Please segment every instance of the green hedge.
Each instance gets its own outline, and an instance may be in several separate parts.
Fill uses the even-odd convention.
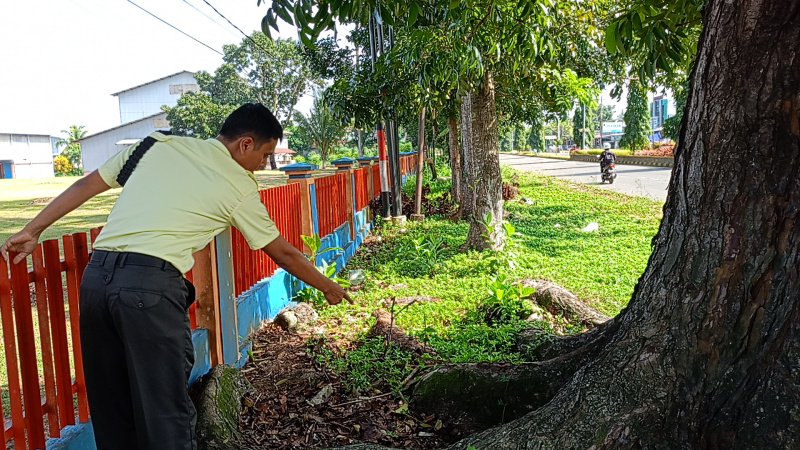
[[[584,155],[598,155],[602,153],[605,149],[588,149],[584,150],[576,150],[572,152],[573,154]],[[632,156],[632,150],[616,149],[611,150],[618,156]]]

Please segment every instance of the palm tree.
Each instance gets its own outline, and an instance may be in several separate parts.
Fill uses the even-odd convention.
[[[311,147],[315,148],[319,151],[322,162],[322,167],[324,170],[326,164],[329,151],[345,137],[345,130],[333,116],[330,110],[321,97],[316,97],[314,101],[313,107],[308,116],[298,112],[295,117],[296,129],[295,134],[299,137]]]
[[[87,131],[83,125],[71,125],[68,130],[62,130],[62,133],[66,135],[66,137],[60,139],[55,143],[58,148],[65,147],[61,150],[61,154],[65,156],[69,160],[73,167],[72,175],[80,175],[83,173],[81,153],[81,148],[79,140],[86,136]]]

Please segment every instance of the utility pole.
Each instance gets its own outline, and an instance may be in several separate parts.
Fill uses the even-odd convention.
[[[603,98],[602,91],[601,89],[600,98],[600,103],[599,101],[600,107],[599,116],[600,136],[600,148],[603,148],[603,103],[602,105]]]
[[[425,122],[426,108],[423,106],[420,112],[418,126],[418,149],[417,170],[415,196],[414,213],[411,217],[411,220],[416,221],[421,221],[425,218],[422,212],[422,197],[423,175],[425,152]]]
[[[391,199],[390,197],[388,155],[386,149],[386,136],[383,122],[379,121],[376,126],[378,145],[379,168],[381,192],[380,194],[382,206],[381,214],[385,217],[390,217],[390,207]],[[376,8],[374,14],[370,14],[368,27],[369,33],[370,43],[371,65],[373,74],[375,73],[375,67],[379,51],[378,44],[376,17],[379,13]],[[380,42],[382,45],[382,36]]]

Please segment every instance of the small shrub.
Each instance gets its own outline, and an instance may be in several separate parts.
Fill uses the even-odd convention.
[[[398,392],[402,389],[404,381],[415,367],[419,366],[420,362],[408,351],[401,348],[394,343],[388,342],[381,337],[363,339],[358,347],[341,356],[337,355],[334,351],[314,340],[309,341],[308,346],[317,361],[342,374],[342,383],[349,390],[356,393],[370,389],[383,390],[387,388],[394,392]]]
[[[510,324],[523,319],[531,315],[536,307],[528,298],[535,290],[531,287],[527,287],[507,282],[505,275],[500,274],[493,278],[492,283],[488,286],[489,292],[489,296],[484,299],[482,303],[478,305],[477,310],[483,317],[484,322],[489,325],[500,324]]]
[[[432,276],[436,269],[442,256],[442,252],[445,248],[443,239],[439,236],[417,236],[419,237],[409,239],[402,242],[398,249],[395,259],[399,266],[398,272],[402,275],[418,277],[421,276]]]
[[[640,150],[635,153],[638,156],[658,156],[663,157],[674,156],[674,145],[664,145],[662,146],[657,146],[656,148],[650,149]]]

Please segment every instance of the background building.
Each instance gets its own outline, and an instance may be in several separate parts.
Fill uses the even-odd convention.
[[[200,90],[192,72],[183,71],[112,94],[118,98],[120,114],[120,125],[85,137],[80,140],[84,174],[96,169],[111,156],[155,131],[171,129],[165,113],[161,110],[162,105],[175,106],[180,95],[186,92],[196,92]]]
[[[664,120],[672,116],[669,112],[669,108],[670,100],[662,95],[652,97],[654,98],[650,105],[651,127],[653,131],[660,131],[663,125]]]
[[[181,95],[187,92],[199,92],[200,88],[195,79],[193,72],[183,71],[112,94],[118,98],[120,114],[120,124],[126,124],[153,115],[162,111],[162,105],[175,106]]]
[[[21,178],[45,178],[54,176],[53,156],[57,151],[54,145],[56,139],[48,135],[38,134],[24,134],[0,133],[0,179]]]

